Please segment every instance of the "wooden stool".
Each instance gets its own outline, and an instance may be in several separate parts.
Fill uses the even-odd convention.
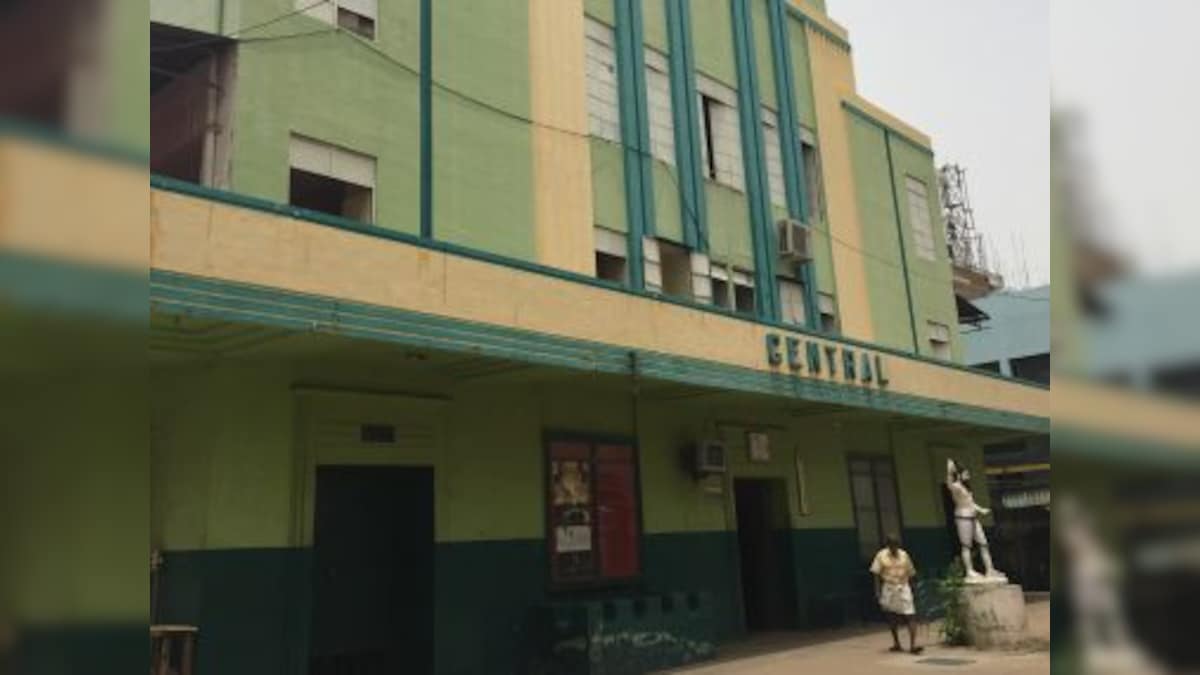
[[[151,675],[193,675],[194,669],[195,639],[198,633],[198,627],[187,625],[150,625],[151,645]],[[172,658],[178,645],[178,671],[172,671]]]

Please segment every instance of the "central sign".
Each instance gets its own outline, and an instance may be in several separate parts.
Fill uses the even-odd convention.
[[[786,367],[792,374],[826,377],[869,386],[886,387],[890,382],[883,357],[879,354],[844,346],[773,333],[767,333],[765,342],[768,362],[772,368]]]

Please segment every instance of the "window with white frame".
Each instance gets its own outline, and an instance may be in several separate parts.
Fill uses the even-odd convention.
[[[740,191],[745,190],[742,146],[735,90],[705,76],[697,75],[697,86],[699,93],[699,108],[703,141],[701,145],[703,164],[707,178]]]
[[[627,283],[627,235],[596,226],[594,235],[595,243],[596,278],[622,284]]]
[[[751,273],[723,263],[712,262],[710,266],[712,301],[715,306],[725,309],[729,309],[741,313],[752,314],[755,310],[755,289],[753,277]]]
[[[675,165],[675,135],[668,63],[666,57],[654,50],[645,49],[645,63],[647,90],[647,101],[651,149],[651,153],[654,158],[669,165]]]
[[[782,322],[802,326],[807,324],[805,288],[802,282],[791,279],[780,278],[778,282],[779,286]]]
[[[810,223],[820,222],[823,217],[823,207],[822,171],[815,133],[805,127],[800,127],[801,154],[805,175],[805,186],[808,210],[808,218]]]
[[[776,206],[785,208],[787,204],[783,162],[781,135],[778,124],[778,115],[773,111],[764,107],[762,111],[762,119],[766,165],[769,184],[771,202]]]
[[[928,321],[928,338],[931,354],[936,358],[946,360],[950,360],[952,356],[950,330],[948,325],[941,323],[932,321]]]
[[[613,29],[590,18],[586,20],[586,62],[587,98],[590,135],[616,143],[621,143],[621,135],[618,98],[618,90]]]
[[[311,17],[352,32],[370,40],[375,40],[378,9],[378,0],[329,0],[314,5],[313,0],[295,0],[295,7]]]
[[[911,176],[906,176],[906,188],[910,223],[913,232],[915,253],[922,258],[933,262],[936,258],[928,191],[925,183]]]
[[[818,304],[822,331],[833,334],[839,332],[839,322],[837,311],[836,301],[833,295],[826,293],[818,293]]]
[[[289,152],[289,205],[369,223],[374,221],[374,196],[376,176],[376,158],[304,136],[293,134],[290,139]]]

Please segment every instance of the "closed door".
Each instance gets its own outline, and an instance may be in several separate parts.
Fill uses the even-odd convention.
[[[387,467],[336,467],[317,469],[314,535],[314,588],[310,675],[358,675],[423,674],[432,672],[434,539],[433,520],[433,473],[431,469]]]

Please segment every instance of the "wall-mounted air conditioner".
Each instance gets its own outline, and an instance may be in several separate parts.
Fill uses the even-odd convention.
[[[811,230],[800,221],[792,219],[778,220],[778,238],[779,252],[781,259],[795,263],[804,263],[812,260],[812,253]]]
[[[723,442],[716,440],[707,440],[696,443],[688,449],[688,462],[692,471],[696,476],[701,477],[716,474],[724,474],[727,470],[727,448]]]

